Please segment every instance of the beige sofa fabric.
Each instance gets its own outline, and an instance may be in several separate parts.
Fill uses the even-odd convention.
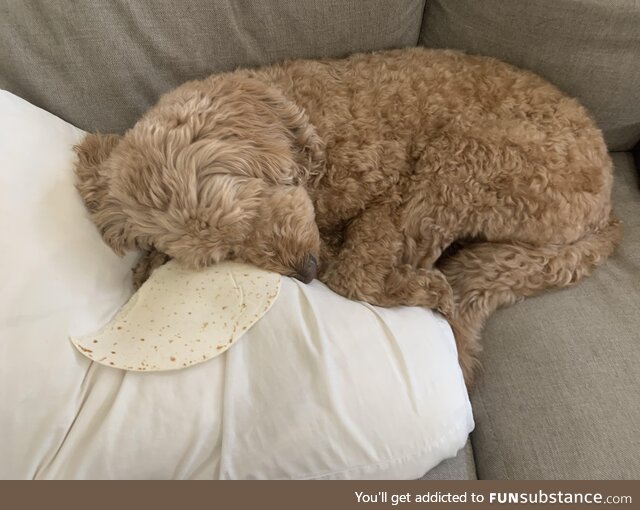
[[[472,436],[479,478],[542,479],[563,479],[640,478],[640,192],[631,153],[617,153],[612,156],[616,166],[615,209],[625,226],[625,238],[617,253],[590,277],[574,288],[535,297],[497,313],[490,321],[484,333],[483,376],[472,398],[476,427]]]
[[[340,56],[355,52],[416,45],[422,19],[424,0],[304,0],[268,0],[257,2],[226,0],[96,0],[77,2],[69,0],[0,0],[0,86],[86,130],[107,132],[125,130],[164,92],[187,80],[242,66],[254,66],[292,57]]]
[[[426,5],[420,43],[429,47],[462,49],[472,53],[489,55],[537,72],[568,93],[579,98],[594,115],[606,138],[611,150],[629,150],[640,137],[640,0],[574,0],[570,1],[548,0],[429,0]]]

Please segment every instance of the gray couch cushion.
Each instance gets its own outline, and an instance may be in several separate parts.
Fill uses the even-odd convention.
[[[602,267],[574,288],[540,295],[497,313],[490,321],[483,334],[484,352],[482,358],[484,372],[472,397],[476,427],[472,437],[479,478],[500,479],[640,479],[640,193],[631,153],[617,153],[612,156],[616,165],[615,208],[625,227],[625,238],[617,253]]]
[[[0,0],[0,86],[87,130],[120,131],[128,127],[164,92],[187,80],[240,66],[254,66],[292,57],[339,56],[354,52],[415,45],[418,39],[425,0],[368,0],[270,0],[258,2],[224,0],[126,0],[73,2],[69,0],[46,2],[39,0]]]
[[[458,453],[456,457],[444,461],[424,475],[420,480],[473,480],[477,479],[476,474],[476,470],[471,442],[468,440],[464,447]]]
[[[640,3],[636,0],[539,0],[535,1],[527,0],[429,0],[426,5],[420,43],[430,47],[463,49],[469,52],[490,55],[519,66],[530,69],[545,77],[569,94],[577,97],[594,115],[606,138],[611,150],[629,150],[640,137]]]

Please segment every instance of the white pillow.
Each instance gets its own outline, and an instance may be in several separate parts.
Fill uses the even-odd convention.
[[[176,372],[132,373],[97,365],[77,353],[68,336],[89,333],[108,321],[131,294],[130,271],[135,255],[119,258],[105,245],[87,216],[72,181],[73,145],[81,140],[84,132],[8,93],[0,90],[0,266],[3,272],[0,300],[0,478],[417,478],[462,447],[473,426],[471,409],[457,362],[454,342],[448,323],[432,312],[416,308],[381,309],[340,298],[317,281],[308,286],[284,277],[280,295],[270,311],[227,352],[207,363]]]

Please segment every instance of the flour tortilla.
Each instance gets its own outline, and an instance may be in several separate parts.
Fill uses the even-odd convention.
[[[96,333],[79,338],[72,337],[71,341],[84,356],[103,365],[133,371],[158,371],[182,369],[211,359],[224,352],[269,310],[278,295],[280,287],[280,276],[242,263],[224,262],[198,272],[184,269],[175,262],[171,261],[154,271],[149,279],[106,326]]]

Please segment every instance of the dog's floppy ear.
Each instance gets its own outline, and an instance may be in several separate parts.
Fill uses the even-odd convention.
[[[297,158],[302,172],[301,179],[306,180],[310,177],[319,173],[324,160],[324,143],[317,133],[315,126],[311,123],[306,112],[303,108],[284,96],[281,92],[273,88],[268,88],[263,97],[264,101],[282,121],[283,125],[289,130],[297,151]]]
[[[235,77],[222,85],[231,87],[234,92],[240,92],[244,95],[239,97],[239,107],[255,102],[255,107],[245,113],[256,115],[250,122],[260,131],[267,127],[267,132],[276,133],[277,126],[272,124],[264,124],[270,120],[275,118],[279,120],[279,125],[285,129],[291,145],[299,171],[296,180],[306,180],[311,176],[319,174],[324,161],[324,142],[317,133],[315,126],[311,123],[305,110],[288,97],[277,87],[269,85],[260,79],[255,79],[249,70],[247,76]],[[254,138],[261,136],[261,132],[256,132]],[[264,116],[265,108],[269,115]]]
[[[129,248],[126,234],[126,218],[118,202],[110,195],[108,165],[104,165],[113,149],[119,142],[120,136],[112,134],[105,135],[97,133],[87,135],[74,149],[78,157],[75,166],[76,186],[93,221],[100,231],[105,242],[119,255],[123,255],[126,248]]]

